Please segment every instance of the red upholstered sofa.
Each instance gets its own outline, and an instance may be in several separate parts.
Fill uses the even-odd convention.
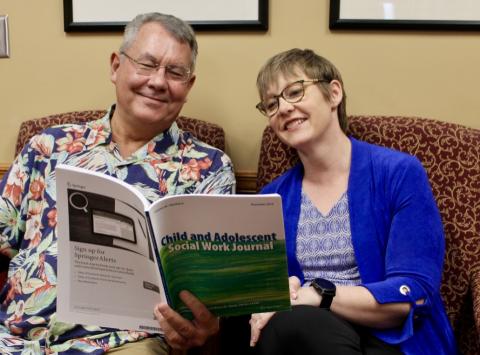
[[[352,136],[365,141],[407,152],[418,157],[427,170],[434,194],[442,216],[446,237],[446,255],[441,291],[461,352],[466,355],[480,355],[480,130],[434,120],[409,117],[351,116],[348,129]],[[263,133],[258,169],[257,188],[259,189],[294,164],[297,160],[296,154],[277,139],[268,126]]]

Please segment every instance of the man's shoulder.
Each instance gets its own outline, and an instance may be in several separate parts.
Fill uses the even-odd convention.
[[[221,152],[224,153],[222,150],[202,140],[197,137],[192,133],[187,131],[182,131],[182,132],[184,136],[184,141],[186,141],[196,146],[200,147],[204,149]]]
[[[49,155],[59,150],[69,150],[73,144],[75,147],[75,151],[79,151],[85,145],[93,130],[100,132],[102,125],[102,119],[79,123],[65,123],[51,126],[44,129],[30,138],[24,149],[26,148],[28,152],[37,152],[44,155]],[[93,136],[97,136],[99,134],[93,134]]]
[[[229,159],[227,154],[222,150],[203,140],[195,136],[193,133],[179,128],[178,130],[181,136],[181,141],[187,144],[192,147],[192,149],[205,153],[206,153],[210,156],[226,157]]]
[[[65,123],[61,124],[55,125],[48,127],[47,127],[39,133],[39,135],[44,134],[49,134],[62,133],[74,131],[78,131],[85,130],[87,127],[87,123]]]
[[[47,127],[38,133],[36,136],[43,135],[47,134],[55,136],[68,134],[68,133],[72,134],[74,131],[76,136],[93,128],[103,125],[104,118],[97,119],[93,119],[89,121],[57,124]]]
[[[71,123],[67,124],[63,124],[55,125],[45,128],[37,134],[31,137],[29,142],[30,146],[37,146],[38,144],[45,145],[46,142],[51,141],[51,144],[60,139],[67,137],[75,137],[77,140],[79,136],[83,137],[87,128],[87,124],[76,124]]]

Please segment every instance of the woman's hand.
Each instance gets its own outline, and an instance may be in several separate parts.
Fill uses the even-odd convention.
[[[311,286],[307,287],[300,287],[296,293],[296,298],[291,300],[291,304],[294,306],[299,305],[311,305],[309,306],[319,307],[319,306],[321,302],[322,298],[315,289]]]
[[[263,329],[270,319],[275,313],[276,312],[266,312],[264,313],[260,313],[252,314],[249,322],[251,327],[251,332],[250,347],[254,347],[259,339],[261,330]]]
[[[266,325],[271,318],[276,312],[266,312],[262,313],[252,314],[250,319],[251,333],[250,346],[255,346],[260,336],[261,331]],[[293,304],[297,297],[298,292],[301,287],[300,281],[297,277],[293,276],[289,278],[289,284],[291,303]]]
[[[320,305],[321,300],[321,296],[311,287],[301,287],[300,280],[294,276],[289,278],[289,282],[291,303],[293,306],[300,305],[309,305],[317,307]]]
[[[219,321],[197,298],[187,291],[180,291],[180,299],[190,308],[194,316],[192,321],[184,318],[172,309],[166,304],[158,304],[154,310],[155,315],[163,331],[168,344],[175,349],[188,349],[192,347],[203,345],[208,337],[218,332],[219,328]]]
[[[290,296],[291,302],[293,305],[293,301],[297,299],[298,295],[298,290],[301,288],[301,284],[299,279],[295,276],[291,276],[290,278],[289,276],[289,282]]]

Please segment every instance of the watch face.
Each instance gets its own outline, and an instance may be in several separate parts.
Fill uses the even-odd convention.
[[[313,281],[317,286],[318,286],[325,292],[329,292],[335,291],[336,287],[332,282],[325,279],[319,278],[318,278]]]

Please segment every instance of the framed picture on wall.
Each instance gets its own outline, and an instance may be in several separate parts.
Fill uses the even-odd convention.
[[[476,0],[360,0],[330,0],[330,20],[329,25],[330,29],[396,29],[419,30],[459,30],[476,31],[480,30],[480,1]]]
[[[123,31],[125,24],[139,13],[158,12],[174,15],[190,23],[196,31],[268,31],[268,0],[155,0],[63,0],[64,8],[64,32]]]
[[[0,58],[7,58],[10,56],[9,49],[9,44],[8,23],[8,15],[0,15]]]

